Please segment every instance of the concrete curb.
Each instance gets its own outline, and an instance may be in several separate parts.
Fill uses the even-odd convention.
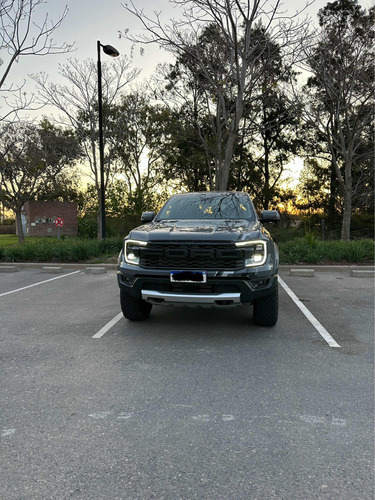
[[[315,275],[315,270],[310,268],[294,268],[290,270],[290,276],[309,277],[314,277]]]
[[[74,270],[84,270],[88,268],[95,268],[99,267],[108,270],[117,270],[117,264],[100,264],[78,263],[80,264],[72,263],[55,263],[57,264],[49,263],[31,263],[23,262],[21,263],[13,263],[9,264],[5,263],[0,267],[17,267],[18,270],[23,269],[42,269],[45,267],[50,267],[57,266],[65,270],[69,269]]]
[[[42,268],[42,272],[47,273],[58,274],[63,273],[63,268],[60,266],[43,266]]]
[[[11,273],[16,272],[18,271],[18,267],[15,265],[1,265],[0,268],[0,273]]]
[[[343,273],[351,276],[353,270],[364,271],[375,271],[375,266],[364,266],[342,265],[315,265],[308,268],[316,273],[332,272],[335,273]],[[301,270],[306,269],[306,266],[300,265],[301,266],[295,265],[279,265],[279,271],[283,273],[289,273],[293,270]]]
[[[351,275],[352,277],[363,278],[374,278],[375,276],[375,271],[373,268],[372,270],[366,269],[356,269],[352,268],[351,271]]]
[[[88,263],[30,263],[20,263],[7,263],[5,262],[0,265],[1,268],[11,268],[12,270],[5,270],[2,272],[15,272],[14,268],[21,269],[41,269],[49,266],[51,267],[56,266],[60,267],[64,270],[82,270],[96,268],[103,268],[107,271],[113,270],[117,270],[117,264],[104,264],[100,263],[96,264]],[[316,273],[327,272],[344,273],[350,276],[353,270],[362,271],[375,271],[375,267],[366,265],[362,266],[344,265],[315,265],[308,267]],[[279,265],[279,271],[283,273],[290,273],[291,270],[301,270],[306,269],[306,265]]]

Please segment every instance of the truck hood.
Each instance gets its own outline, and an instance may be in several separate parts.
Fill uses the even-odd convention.
[[[154,222],[138,227],[132,230],[128,237],[132,239],[136,239],[148,241],[163,240],[203,240],[207,239],[215,241],[224,241],[222,240],[237,241],[244,239],[250,235],[254,236],[254,232],[259,232],[260,226],[259,221],[235,220],[218,220],[174,220]]]

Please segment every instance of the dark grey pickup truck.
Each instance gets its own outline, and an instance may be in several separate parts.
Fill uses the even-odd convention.
[[[278,284],[277,280],[279,260],[278,249],[262,223],[280,220],[277,211],[263,211],[259,220],[249,195],[241,192],[200,192],[174,195],[166,203],[157,215],[153,212],[145,212],[142,216],[143,225],[132,230],[124,240],[118,263],[118,280],[122,312],[128,320],[142,320],[148,318],[153,305],[186,305],[226,307],[253,303],[253,317],[256,324],[263,326],[275,326],[278,316]]]

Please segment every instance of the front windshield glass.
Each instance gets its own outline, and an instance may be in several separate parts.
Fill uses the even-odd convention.
[[[253,207],[249,197],[243,193],[195,193],[186,195],[175,195],[166,203],[157,216],[157,220],[192,219],[230,219],[234,220],[238,219],[255,220],[255,215]]]

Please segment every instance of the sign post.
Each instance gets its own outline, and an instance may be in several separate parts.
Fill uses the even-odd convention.
[[[59,217],[56,217],[55,220],[55,224],[58,229],[58,239],[60,239],[60,228],[63,227],[64,223],[64,222],[63,218]]]

